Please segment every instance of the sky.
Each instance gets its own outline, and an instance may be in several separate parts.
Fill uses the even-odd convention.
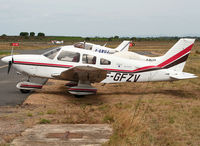
[[[123,37],[146,37],[169,36],[200,36],[200,0],[0,0],[0,35],[4,34],[9,35],[19,35],[20,32],[43,32],[47,35],[62,36],[72,36],[93,37],[97,36],[102,37],[118,36]]]

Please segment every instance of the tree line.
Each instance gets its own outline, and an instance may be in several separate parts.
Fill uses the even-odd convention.
[[[31,33],[25,32],[20,32],[19,36],[26,37],[30,37],[28,36],[33,37],[35,36],[35,32],[29,32]],[[36,35],[39,37],[45,37],[45,33],[40,32]]]
[[[97,37],[99,36],[93,37],[88,37],[70,36],[46,36],[45,33],[41,32],[37,33],[37,34],[34,32],[20,32],[19,36],[8,36],[5,34],[4,34],[0,36],[0,40],[6,40],[19,39],[17,38],[22,39],[29,40],[30,38],[33,42],[34,40],[38,41],[38,39],[45,41],[57,40],[72,41],[85,41],[90,42],[88,41],[105,42],[105,41],[108,42],[117,41],[130,40],[134,42],[139,41],[176,41],[180,39],[181,37],[176,36],[172,37],[167,37],[169,36],[163,37],[121,37],[117,36],[109,37]],[[185,36],[188,38],[196,38],[196,40],[200,41],[200,37],[195,37]]]

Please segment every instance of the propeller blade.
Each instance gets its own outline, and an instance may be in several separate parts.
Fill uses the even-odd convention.
[[[14,63],[14,59],[12,55],[12,63]]]
[[[14,63],[14,59],[12,55],[12,59],[13,60],[9,61],[8,66],[8,75],[9,73],[11,68],[13,63]]]
[[[12,65],[12,61],[9,61],[8,66],[8,75],[9,73]]]
[[[8,62],[8,75],[9,73],[11,68],[13,63],[14,63],[13,53],[14,49],[13,46],[11,52],[12,60]],[[18,45],[17,46],[20,44],[16,44],[12,43],[12,46]]]

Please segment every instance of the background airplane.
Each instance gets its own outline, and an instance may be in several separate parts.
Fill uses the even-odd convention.
[[[81,42],[74,44],[74,47],[83,49],[90,50],[94,52],[102,53],[113,54],[119,52],[121,52],[128,51],[131,41],[123,41],[119,46],[113,49],[113,48],[106,47],[106,44],[103,46],[95,44],[85,42]]]

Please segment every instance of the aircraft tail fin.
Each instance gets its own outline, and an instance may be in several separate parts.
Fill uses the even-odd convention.
[[[180,39],[166,54],[162,56],[157,58],[158,62],[158,64],[157,66],[161,68],[165,68],[167,69],[169,68],[175,71],[182,72],[184,68],[186,61],[192,48],[194,44],[195,39],[191,39],[183,38],[184,39]]]
[[[129,47],[131,41],[124,41],[116,48],[115,49],[119,52],[124,51],[128,51]]]

